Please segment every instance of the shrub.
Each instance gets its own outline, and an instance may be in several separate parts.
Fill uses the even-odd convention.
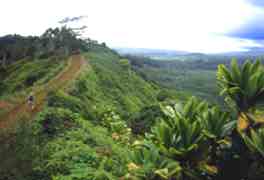
[[[169,170],[171,166],[160,168],[163,170],[158,170],[159,175],[164,175],[164,179],[185,179],[189,180],[196,179],[209,179],[214,177],[219,171],[219,161],[221,161],[221,149],[225,148],[230,149],[230,142],[225,139],[233,130],[235,124],[227,113],[221,111],[215,107],[209,107],[207,103],[198,100],[194,98],[192,98],[183,105],[179,104],[172,106],[167,105],[161,106],[164,114],[163,118],[154,125],[149,133],[147,133],[145,137],[147,139],[143,142],[143,146],[149,147],[149,144],[153,144],[152,148],[158,153],[165,162],[170,162],[169,164],[177,165],[176,169],[180,170],[175,174]],[[157,171],[152,168],[148,170],[150,174],[156,174]],[[154,167],[158,167],[157,163]]]
[[[261,103],[262,105],[264,101],[264,68],[260,61],[257,61],[253,64],[248,61],[241,67],[239,67],[236,60],[232,60],[231,65],[231,69],[229,70],[223,65],[219,65],[217,75],[218,79],[218,83],[222,89],[221,95],[225,95],[227,101],[233,110],[238,111],[238,129],[243,131],[248,129],[248,127],[255,123],[255,119],[250,117],[250,113],[251,115]]]
[[[38,135],[44,135],[49,137],[53,137],[66,130],[73,127],[74,125],[74,121],[78,118],[78,114],[75,114],[71,111],[66,109],[58,108],[45,108],[45,110],[39,114],[37,118],[36,119],[36,125],[37,127],[35,128],[36,132],[34,132]]]
[[[48,100],[47,98],[48,106],[53,107],[59,107],[63,108],[68,109],[74,112],[81,112],[82,110],[82,103],[79,99],[72,96],[68,95],[62,91],[57,91],[59,92],[50,92],[48,95]]]
[[[129,173],[125,176],[128,179],[139,179],[158,180],[175,178],[179,178],[181,176],[181,172],[182,170],[178,162],[173,161],[163,156],[161,156],[159,152],[154,145],[150,143],[147,143],[143,145],[145,146],[140,146],[136,145],[135,149],[132,152],[130,156],[130,163],[126,166],[128,166]]]
[[[24,83],[26,87],[32,86],[33,84],[44,76],[46,72],[34,72],[36,73],[32,73],[25,79]]]
[[[109,129],[109,130],[112,134],[112,138],[123,143],[130,144],[131,131],[130,127],[129,129],[125,121],[121,119],[121,117],[111,109],[108,109],[107,111],[103,113],[102,118],[102,125],[107,128]]]
[[[125,145],[121,146],[115,143],[104,128],[97,126],[97,127],[86,120],[79,117],[75,122],[75,128],[69,131],[66,131],[60,135],[50,140],[41,146],[42,151],[39,156],[35,161],[35,169],[36,173],[44,175],[45,173],[49,178],[58,179],[71,179],[73,180],[78,179],[82,180],[99,179],[97,180],[106,179],[113,180],[118,179],[118,177],[124,176],[126,172],[127,154],[127,149]]]
[[[132,118],[131,116],[129,121],[129,125],[131,128],[133,133],[135,134],[139,134],[144,135],[144,133],[149,132],[151,128],[155,123],[157,120],[163,117],[163,114],[161,109],[159,105],[151,105],[153,106],[146,107],[140,110],[140,112],[133,114]]]

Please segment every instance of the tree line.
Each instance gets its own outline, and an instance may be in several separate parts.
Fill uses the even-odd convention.
[[[80,34],[73,29],[64,26],[60,28],[50,28],[45,31],[41,36],[23,36],[15,34],[16,35],[7,35],[0,38],[0,67],[4,69],[7,65],[17,61],[26,57],[30,59],[39,58],[46,58],[52,56],[67,56],[73,53],[80,51],[86,51],[93,45],[98,45],[97,41],[93,41],[90,39],[86,39],[80,38]]]

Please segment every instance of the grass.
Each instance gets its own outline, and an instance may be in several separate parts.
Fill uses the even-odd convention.
[[[55,76],[66,64],[64,60],[57,61],[52,58],[47,59],[37,60],[22,60],[8,67],[1,79],[2,83],[1,84],[0,96],[0,100],[7,100],[15,104],[22,101],[25,96],[27,96],[30,91],[34,89],[34,86],[40,86],[44,84]]]
[[[47,161],[55,163],[54,169],[58,167],[56,163],[61,160],[66,161],[62,164],[62,168],[69,164],[74,165],[70,169],[76,169],[75,165],[77,165],[75,159],[72,159],[72,153],[81,160],[89,158],[93,153],[99,163],[110,156],[109,160],[105,163],[106,169],[101,171],[109,171],[118,177],[123,176],[126,172],[126,161],[128,148],[120,145],[112,139],[111,134],[106,129],[99,126],[100,122],[100,115],[111,107],[126,117],[144,107],[156,102],[156,97],[159,90],[139,77],[136,73],[130,72],[120,64],[119,57],[111,51],[106,49],[102,49],[99,51],[93,51],[85,55],[89,64],[85,66],[84,71],[77,77],[73,69],[68,66],[55,78],[53,78],[44,85],[36,86],[37,97],[38,101],[42,101],[48,91],[53,90],[56,95],[51,99],[48,95],[48,104],[49,108],[61,108],[70,110],[73,113],[78,113],[82,116],[94,115],[95,119],[86,118],[75,129],[67,130],[60,132],[64,135],[51,139],[46,138],[42,141],[34,142],[34,138],[36,134],[15,134],[15,141],[18,137],[21,144],[14,143],[15,147],[12,151],[8,150],[13,147],[0,148],[1,153],[7,157],[0,164],[0,169],[6,172],[14,172],[18,176],[14,179],[23,179],[32,169],[32,161],[27,161],[33,159],[36,161],[41,158],[36,168],[45,168],[43,170],[48,177],[47,170],[49,169],[45,169]],[[35,148],[29,145],[39,145],[38,143],[45,144],[36,149],[43,151],[34,157],[30,157]],[[74,80],[69,88],[65,89],[65,83],[69,78]],[[26,173],[22,175],[18,172],[21,167],[26,168],[22,170]],[[99,123],[97,125],[86,120],[95,120]],[[68,159],[58,156],[65,153]],[[60,174],[56,173],[56,175],[60,175],[66,178],[67,174]],[[56,155],[60,159],[54,159],[52,155]],[[45,106],[43,111],[50,112]],[[64,120],[69,120],[70,116],[66,116]],[[98,170],[98,164],[92,171]],[[56,119],[52,118],[52,122],[57,123]],[[32,132],[35,128],[28,126]],[[45,151],[47,156],[41,157]],[[23,107],[21,112],[27,112]],[[79,145],[84,151],[79,151]],[[27,121],[33,117],[27,117]],[[32,179],[39,179],[38,176]],[[49,90],[44,90],[45,86]],[[64,123],[59,123],[59,127]],[[79,152],[77,156],[74,152]],[[88,172],[85,168],[84,173]],[[21,114],[19,111],[15,114]],[[37,120],[33,123],[39,123]],[[59,89],[61,93],[57,93]],[[50,106],[50,102],[54,103]],[[56,111],[55,115],[59,115]],[[67,72],[67,75],[62,75]],[[55,130],[58,127],[54,126]],[[28,131],[21,131],[25,133]],[[60,150],[58,152],[57,146]]]
[[[0,115],[2,115],[14,108],[16,104],[23,102],[28,95],[30,91],[37,89],[36,87],[38,87],[44,84],[56,75],[66,64],[64,60],[57,61],[52,58],[48,58],[50,59],[46,59],[38,60],[39,59],[31,60],[25,59],[17,62],[9,66],[5,71],[1,73],[0,80],[1,80],[0,85],[0,102],[3,104],[9,104],[0,107]]]
[[[94,109],[99,112],[105,111],[108,107],[112,107],[124,115],[127,115],[134,112],[139,111],[143,107],[149,105],[156,102],[156,96],[158,91],[150,84],[145,81],[135,73],[129,71],[129,69],[123,67],[118,56],[110,50],[104,50],[99,53],[97,52],[91,52],[85,55],[89,61],[91,68],[88,72],[83,74],[76,83],[75,90],[71,93],[79,98],[87,104],[91,105],[90,109]]]
[[[82,59],[78,56],[74,56],[69,60],[67,65],[62,72],[59,73],[55,78],[51,79],[48,83],[34,87],[35,106],[34,110],[30,110],[25,100],[27,96],[20,96],[21,100],[8,113],[3,115],[0,118],[0,124],[1,128],[11,128],[16,125],[17,121],[25,116],[28,119],[32,119],[32,118],[37,112],[41,111],[41,109],[44,103],[45,103],[45,99],[48,93],[48,92],[53,91],[57,91],[56,90],[65,88],[69,81],[74,79],[79,71],[82,65]]]

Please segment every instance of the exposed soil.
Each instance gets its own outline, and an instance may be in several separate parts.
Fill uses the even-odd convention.
[[[81,70],[82,66],[86,63],[85,62],[84,58],[80,55],[73,55],[69,60],[69,64],[55,77],[46,84],[43,86],[36,88],[38,92],[34,92],[35,104],[33,110],[30,106],[26,101],[27,97],[25,97],[25,101],[19,104],[14,106],[11,110],[4,114],[0,116],[0,129],[9,129],[14,128],[18,121],[24,119],[26,119],[31,120],[34,116],[37,113],[41,111],[48,93],[51,91],[55,91],[57,90],[66,88],[70,81],[74,80],[78,75]],[[0,100],[0,108],[6,108],[10,105],[6,102],[1,102]]]

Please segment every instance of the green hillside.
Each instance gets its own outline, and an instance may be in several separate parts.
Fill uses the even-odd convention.
[[[5,178],[9,178],[13,176],[23,179],[38,176],[38,172],[33,171],[32,167],[39,158],[37,154],[45,152],[39,152],[36,147],[42,148],[55,145],[59,148],[65,148],[66,144],[59,144],[64,141],[60,135],[62,132],[66,138],[70,138],[68,145],[71,146],[76,143],[88,151],[93,153],[98,163],[105,158],[96,154],[96,150],[101,148],[111,152],[114,147],[114,158],[121,158],[121,161],[126,161],[120,157],[122,152],[127,153],[126,146],[122,147],[112,139],[112,131],[105,126],[104,120],[109,116],[120,117],[116,120],[121,124],[120,131],[126,131],[127,126],[124,122],[134,113],[138,112],[145,107],[155,104],[158,90],[142,79],[131,70],[129,66],[125,66],[119,56],[109,48],[99,47],[84,54],[87,64],[80,75],[65,92],[62,90],[54,92],[50,92],[43,111],[36,118],[33,122],[33,124],[29,124],[25,121],[21,120],[22,126],[12,135],[17,141],[13,147],[5,146],[1,148],[1,152],[5,157],[0,164],[1,173]],[[17,97],[22,96],[39,85],[45,84],[55,76],[64,67],[66,61],[62,60],[46,59],[48,60],[20,61],[8,67],[3,78],[3,86],[6,91],[2,92],[3,99],[12,99],[12,92],[16,92]],[[52,130],[47,133],[40,126],[51,118]],[[86,143],[85,136],[82,143],[77,136],[83,136],[84,130],[88,138],[96,142]],[[70,128],[69,131],[63,128],[64,124],[69,120],[74,128]],[[31,78],[33,73],[37,78],[29,85],[26,80]],[[56,131],[56,136],[49,138],[51,131]],[[23,172],[19,173],[18,172],[22,165],[23,167]],[[28,142],[29,136],[35,137]],[[38,140],[44,141],[41,144],[37,143]],[[2,139],[3,144],[7,143],[5,139]],[[49,170],[43,167],[44,173]],[[40,161],[48,161],[48,159],[41,159]],[[117,173],[124,174],[125,170]],[[120,163],[113,160],[116,165]],[[23,126],[25,122],[28,127]],[[97,130],[93,130],[95,125]],[[87,134],[91,130],[91,135]],[[55,161],[51,156],[51,161]],[[70,146],[68,151],[72,150]],[[99,143],[94,147],[95,143]],[[56,152],[48,152],[51,154]]]
[[[104,45],[91,40],[78,39],[73,30],[65,28],[50,30],[40,37],[33,37],[8,36],[0,39],[1,72],[0,81],[0,180],[164,180],[264,180],[264,131],[263,127],[264,77],[263,63],[258,60],[242,62],[234,59],[229,65],[197,61],[175,62],[152,61],[139,58],[126,59]],[[32,104],[27,99],[32,92],[34,100]],[[216,90],[216,84],[221,92],[219,96]],[[212,100],[213,105],[201,98]],[[20,45],[27,42],[27,49]],[[221,104],[215,99],[222,98]]]
[[[86,103],[95,107],[99,112],[104,109],[109,108],[114,108],[123,115],[129,115],[129,113],[137,112],[142,108],[149,105],[154,104],[156,100],[157,89],[156,89],[137,75],[131,70],[130,66],[124,66],[119,56],[108,49],[104,49],[100,52],[92,52],[85,54],[91,67],[87,72],[82,75],[80,79],[76,84],[76,86],[72,93],[79,97],[80,99],[88,101]]]
[[[45,84],[47,82],[59,72],[64,67],[65,63],[65,61],[61,60],[57,60],[53,58],[50,58],[46,59],[41,59],[27,60],[29,59],[22,60],[9,66],[8,68],[1,71],[1,77],[0,75],[1,82],[0,87],[1,85],[0,96],[0,97],[7,96],[16,93],[21,93],[21,91],[25,91],[28,88],[32,88],[33,86]]]

